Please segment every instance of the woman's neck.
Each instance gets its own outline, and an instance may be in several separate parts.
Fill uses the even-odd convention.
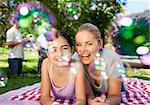
[[[88,72],[93,81],[97,86],[100,85],[100,80],[101,82],[100,78],[101,74],[100,76],[101,71],[98,71],[93,68],[92,67],[89,63],[88,68]]]

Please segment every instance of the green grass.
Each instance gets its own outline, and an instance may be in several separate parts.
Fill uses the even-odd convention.
[[[35,51],[27,51],[25,48],[25,57],[23,63],[23,75],[19,77],[14,78],[10,78],[8,79],[8,83],[6,87],[1,87],[0,90],[0,94],[4,93],[10,90],[18,89],[18,88],[34,84],[35,83],[40,82],[40,78],[37,74],[37,69],[38,55],[37,51],[33,50]],[[7,72],[5,73],[9,73],[8,63],[7,60],[8,48],[4,48],[0,47],[0,72],[1,70]]]
[[[7,92],[7,91],[16,89],[26,86],[31,85],[40,81],[40,78],[36,75],[29,75],[25,74],[25,75],[19,77],[8,79],[8,83],[6,87],[1,87],[0,90],[0,94]]]
[[[145,80],[150,80],[150,69],[136,68],[127,68],[127,76],[131,78],[137,78]]]

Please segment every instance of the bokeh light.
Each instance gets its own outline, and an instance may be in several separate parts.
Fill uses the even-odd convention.
[[[146,40],[144,35],[140,35],[136,37],[133,39],[133,40],[135,44],[141,44],[145,42],[145,40]]]
[[[131,39],[134,35],[132,31],[128,30],[123,32],[122,31],[122,35],[124,39]]]
[[[125,26],[130,26],[133,22],[133,20],[132,19],[128,17],[123,17],[125,18],[122,18],[119,22],[120,25]]]
[[[100,75],[101,79],[108,79],[108,76],[106,70],[106,63],[104,59],[100,57],[102,56],[101,55],[98,51],[95,56],[95,59],[91,65],[91,70],[94,76],[99,77]]]
[[[21,15],[25,16],[29,13],[29,9],[26,7],[21,7],[19,11]]]
[[[136,16],[134,20],[133,16],[132,19],[133,20],[135,21],[132,21],[132,24],[126,25],[118,25],[119,28],[117,29],[119,30],[117,34],[114,39],[115,39],[116,43],[116,50],[119,54],[124,55],[132,55],[136,56],[138,55],[136,51],[138,47],[143,45],[149,42],[149,30],[148,25],[149,27],[149,21],[144,18],[140,18],[136,19]],[[127,23],[129,22],[124,22]],[[124,18],[123,16],[122,18]]]
[[[149,52],[149,48],[144,46],[141,46],[136,49],[137,54],[141,55],[145,55]]]
[[[5,87],[7,84],[8,79],[7,75],[4,71],[0,71],[0,87]]]
[[[141,62],[145,65],[150,66],[150,54],[148,54],[146,55],[140,56],[140,58]]]
[[[11,19],[10,21],[12,24],[19,23],[19,27],[22,34],[25,35],[29,34],[33,34],[35,38],[37,38],[39,34],[45,34],[48,30],[56,25],[56,20],[55,18],[49,9],[48,9],[44,6],[43,5],[29,2],[23,3],[18,5],[15,12],[11,15]]]
[[[79,16],[80,18],[81,12],[81,8],[76,4],[78,3],[72,2],[70,3],[68,3],[65,8],[64,13],[67,18],[67,19],[72,20],[78,20]]]

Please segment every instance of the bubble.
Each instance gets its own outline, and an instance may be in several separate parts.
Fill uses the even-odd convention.
[[[48,47],[48,41],[47,41],[45,36],[42,34],[39,36],[38,35],[37,42],[40,48],[47,49]]]
[[[146,55],[140,56],[140,59],[143,64],[146,65],[150,66],[150,54],[148,54]]]
[[[124,67],[123,69],[122,67],[118,62],[117,67],[117,71],[122,74],[126,74],[125,73]]]
[[[62,56],[63,60],[67,62],[71,61],[70,60],[67,56]]]
[[[96,57],[100,57],[100,53],[96,53]]]
[[[81,8],[76,4],[78,3],[72,2],[70,3],[68,3],[65,8],[64,13],[66,17],[70,20],[78,20],[79,16],[80,18],[81,12]]]
[[[26,2],[27,3],[22,3],[17,6],[16,10],[11,16],[11,21],[10,19],[11,24],[13,24],[18,23],[20,32],[23,34],[21,35],[26,35],[32,33],[36,39],[39,36],[37,35],[44,34],[50,29],[56,25],[56,20],[55,18],[49,9],[48,9],[44,6],[36,3]]]
[[[21,7],[19,11],[21,15],[25,16],[29,13],[29,9],[26,7]]]
[[[7,85],[8,79],[7,75],[4,71],[0,71],[0,87],[5,87]]]
[[[101,66],[96,66],[95,69],[100,71],[101,70],[102,70]]]
[[[99,65],[100,63],[100,61],[99,60],[95,60],[95,65]]]
[[[73,74],[77,74],[77,71],[75,67],[70,67],[70,69]]]
[[[141,55],[145,55],[149,52],[149,48],[144,46],[141,46],[136,49],[137,54]]]

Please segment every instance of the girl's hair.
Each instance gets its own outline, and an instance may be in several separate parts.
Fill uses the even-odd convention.
[[[82,25],[78,28],[77,33],[81,31],[86,31],[90,32],[94,35],[96,39],[100,40],[101,38],[101,33],[97,26],[94,25],[90,23],[86,23]]]
[[[60,36],[64,38],[65,40],[66,38],[66,40],[70,46],[72,50],[73,46],[73,43],[70,36],[66,33],[59,31],[57,31],[56,34],[56,38],[59,38]]]

